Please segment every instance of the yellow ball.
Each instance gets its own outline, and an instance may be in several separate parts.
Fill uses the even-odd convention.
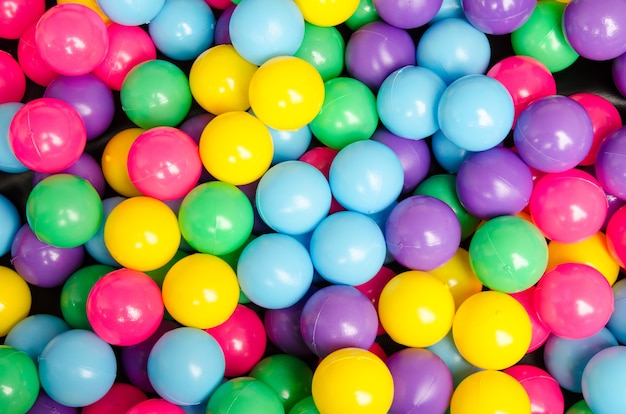
[[[232,45],[217,45],[207,50],[197,57],[190,70],[189,81],[191,92],[194,98],[201,107],[210,113],[217,115],[231,111],[246,111],[250,106],[248,93],[251,80],[258,67],[242,58],[235,50]]]
[[[104,178],[112,189],[122,196],[127,197],[132,197],[142,195],[132,182],[129,176],[127,165],[129,151],[132,145],[139,135],[146,130],[139,128],[128,128],[119,132],[112,137],[105,146],[101,160],[102,170]]]
[[[450,330],[455,312],[454,298],[447,285],[436,277],[422,271],[411,270],[398,274],[387,283],[381,293],[378,306],[380,322],[385,330],[395,342],[410,347],[427,347],[439,342]]]
[[[428,271],[432,275],[444,282],[449,288],[455,302],[456,309],[468,298],[478,292],[482,291],[483,285],[475,274],[470,265],[468,250],[460,247],[455,254],[450,260],[439,267]]]
[[[157,269],[167,264],[175,255],[180,245],[181,236],[176,215],[164,202],[150,197],[142,196],[137,196],[125,200],[113,208],[104,224],[104,239],[105,245],[114,259],[122,266],[140,271],[149,271]]]
[[[229,264],[217,256],[201,253],[196,253],[183,258],[173,265],[164,278],[162,289],[164,305],[171,316],[182,325],[203,329],[212,328],[225,322],[233,313],[238,303],[240,292],[236,274]]]
[[[360,4],[360,0],[294,0],[300,9],[305,20],[310,23],[319,26],[336,26],[348,20],[355,12]]]
[[[26,281],[16,272],[12,269],[4,266],[0,266],[0,337],[6,336],[11,329],[19,322],[28,316],[31,307],[32,299],[30,290]]]
[[[101,17],[105,24],[109,24],[113,21],[102,11],[97,2],[97,0],[57,0],[57,4],[65,4],[69,3],[80,4],[85,6],[91,9],[95,12]]]
[[[232,111],[217,116],[207,124],[201,135],[199,145],[200,157],[207,171],[217,179],[235,185],[241,185],[250,183],[260,178],[270,166],[273,155],[273,144],[270,132],[264,124],[256,117],[246,112],[240,111]]]
[[[330,354],[321,361],[314,373],[312,383],[312,396],[316,407],[321,414],[382,414],[387,413],[392,403],[394,391],[391,373],[383,361],[370,351],[357,348],[342,348]]]
[[[268,126],[280,130],[296,130],[308,124],[315,118],[322,108],[325,92],[323,79],[314,66],[302,59],[290,56],[280,56],[268,60],[259,67],[252,78],[249,89],[249,96],[251,108],[255,115]]]
[[[452,395],[450,407],[450,414],[481,414],[486,413],[531,414],[531,405],[529,397],[522,385],[513,377],[500,371],[484,370],[470,375],[459,384]]]
[[[457,310],[452,327],[452,331],[454,342],[460,354],[471,364],[480,368],[498,370],[505,369],[519,362],[529,348],[532,332],[531,321],[525,309],[518,301],[508,294],[496,291],[482,291],[465,300]]]

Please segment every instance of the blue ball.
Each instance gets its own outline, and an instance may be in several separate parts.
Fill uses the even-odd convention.
[[[19,173],[28,171],[28,168],[20,161],[16,157],[10,145],[9,136],[9,128],[12,120],[17,111],[25,104],[22,103],[11,102],[0,104],[0,171],[11,173]]]
[[[397,199],[402,191],[404,183],[404,171],[400,160],[394,151],[386,145],[377,141],[369,140],[362,140],[350,144],[340,150],[335,157],[330,167],[329,176],[330,188],[336,200],[346,209],[366,214],[375,214],[385,209]]]
[[[491,47],[486,34],[477,29],[466,20],[461,18],[447,18],[434,23],[421,36],[417,46],[416,57],[418,65],[432,70],[448,85],[454,81],[466,75],[473,74],[484,74],[489,66],[491,55]]]
[[[229,24],[229,31],[231,42],[236,51],[246,60],[256,65],[260,65],[272,57],[281,56],[293,56],[301,46],[304,36],[305,25],[303,16],[297,5],[291,0],[245,0],[238,4],[232,13]]]
[[[380,120],[388,130],[398,136],[410,139],[423,139],[435,133],[439,128],[439,122],[437,118],[437,113],[439,102],[446,88],[446,84],[436,73],[429,69],[417,66],[407,66],[391,73],[382,83],[377,94],[377,107]]]
[[[511,130],[514,118],[514,105],[510,93],[500,82],[493,78],[480,74],[472,74],[461,77],[448,86],[440,99],[438,109],[438,120],[441,130],[449,140],[458,146],[469,151],[483,151],[494,147],[503,141]]]
[[[148,25],[148,31],[157,49],[166,56],[175,60],[184,61],[195,59],[213,44],[216,20],[212,10],[204,0],[166,0],[164,6]]]
[[[466,377],[481,370],[481,369],[469,363],[459,352],[454,342],[452,335],[452,330],[445,337],[438,342],[426,348],[441,358],[449,369],[453,377],[454,387],[458,386]]]
[[[329,216],[322,221],[313,232],[310,244],[310,252],[313,265],[323,279],[331,283],[357,286],[371,280],[378,272],[384,264],[387,252],[383,232],[373,219],[361,213],[350,211],[340,211]]]
[[[27,317],[16,324],[8,333],[5,340],[5,344],[24,352],[37,364],[38,358],[48,343],[56,336],[70,329],[69,325],[62,319],[56,316],[48,314],[36,314]]]
[[[152,348],[148,357],[147,368],[148,377],[157,394],[162,398],[174,404],[181,405],[196,405],[207,400],[210,395],[219,385],[223,378],[225,370],[225,360],[223,352],[217,340],[204,330],[188,327],[181,327],[168,331],[159,338]]]
[[[126,199],[120,196],[115,196],[102,200],[103,212],[103,219],[100,227],[94,236],[84,244],[85,249],[89,255],[99,263],[105,265],[115,267],[120,267],[120,264],[113,258],[105,244],[104,239],[104,227],[106,223],[106,220],[113,209],[115,207]]]
[[[97,3],[101,10],[114,22],[128,26],[137,26],[148,23],[156,16],[164,5],[165,0],[97,0]]]
[[[448,139],[440,129],[432,136],[431,145],[433,156],[440,166],[450,173],[457,173],[461,165],[473,152],[460,147]]]
[[[70,407],[81,407],[92,404],[104,396],[111,388],[116,378],[117,366],[116,358],[112,347],[91,331],[79,329],[71,329],[58,335],[49,342],[42,352],[39,359],[39,372],[42,388],[53,400]]]
[[[304,154],[309,148],[312,138],[312,133],[309,125],[307,125],[295,130],[279,130],[269,127],[267,127],[270,133],[274,148],[274,152],[272,160],[272,164],[274,165],[284,161],[295,160]]]
[[[302,298],[310,288],[313,277],[313,267],[309,253],[300,241],[289,235],[278,233],[267,233],[260,236],[250,242],[241,253],[237,266],[237,273],[240,286],[243,292],[253,303],[267,309],[278,309],[292,306]]]
[[[614,297],[614,310],[606,326],[621,344],[626,344],[626,279],[621,279],[612,286]]]
[[[584,399],[594,414],[610,414],[622,412],[626,406],[626,394],[623,386],[626,381],[626,347],[622,346],[615,346],[601,350],[591,358],[585,367],[582,376],[582,391]]]
[[[0,256],[4,255],[10,251],[15,236],[21,225],[21,219],[18,211],[11,201],[1,194],[0,195]]]
[[[431,24],[437,21],[448,18],[464,18],[465,16],[462,7],[461,0],[444,0],[439,10],[435,16],[431,20]]]

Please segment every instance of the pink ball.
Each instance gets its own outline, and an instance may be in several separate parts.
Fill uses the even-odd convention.
[[[622,267],[626,267],[626,205],[619,208],[608,221],[606,230],[607,242],[607,246],[611,254],[620,265]]]
[[[129,176],[132,182],[139,191],[145,195],[162,200],[174,200],[184,197],[198,182],[203,168],[197,145],[193,139],[177,128],[162,126],[149,129],[138,136],[131,146],[128,155],[127,164]]]
[[[101,79],[113,90],[119,91],[125,77],[130,70],[140,63],[150,60],[156,59],[156,48],[149,34],[139,26],[126,26],[116,23],[112,23],[107,26],[108,42],[108,48],[105,56],[101,63],[96,66],[93,70],[93,74],[97,76]]]
[[[76,162],[83,152],[86,145],[86,131],[85,126],[79,114],[70,104],[55,98],[37,98],[23,105],[15,114],[9,126],[9,141],[17,159],[30,169],[38,172],[51,173],[62,171]]]
[[[531,414],[564,413],[564,397],[558,382],[546,371],[536,366],[524,364],[520,364],[511,367],[504,370],[504,372],[510,375],[518,381],[526,391],[531,401]]]
[[[152,398],[139,403],[126,412],[126,414],[185,414],[185,411],[183,409],[176,405],[163,399],[157,398]]]
[[[366,283],[354,287],[370,299],[370,300],[378,312],[378,302],[382,291],[386,284],[397,274],[392,270],[384,266],[383,266],[375,276]],[[386,333],[379,320],[378,327],[377,336]]]
[[[614,297],[612,289],[606,278],[596,269],[588,265],[576,263],[564,263],[549,270],[544,274],[538,283],[535,295],[535,306],[540,319],[551,331],[555,335],[565,339],[575,340],[590,337],[602,329],[610,319],[614,309]]]
[[[123,268],[109,273],[97,281],[90,291],[87,299],[86,308],[88,320],[94,331],[101,339],[113,345],[126,346],[137,344],[149,338],[158,328],[164,315],[164,307],[160,289],[154,280],[144,273],[130,269]]]
[[[125,413],[134,406],[148,399],[145,393],[133,385],[118,382],[113,384],[113,385],[106,395],[96,402],[81,409],[81,414],[108,414]]]
[[[530,198],[529,207],[530,215],[533,221],[546,237],[552,240],[564,243],[576,243],[594,235],[602,228],[608,211],[608,202],[604,190],[596,179],[590,174],[578,169],[572,169],[564,172],[546,174],[536,181]]]
[[[550,335],[550,330],[540,319],[535,306],[535,297],[536,287],[532,286],[529,288],[520,292],[509,294],[514,298],[526,309],[531,322],[532,334],[531,341],[527,353],[531,353],[543,345],[547,340]]]
[[[108,47],[108,37],[106,25],[102,19],[95,11],[84,5],[75,3],[65,3],[54,6],[46,11],[37,23],[35,37],[37,48],[43,60],[55,71],[64,75],[82,75],[90,72],[104,60]]]
[[[10,53],[0,50],[0,104],[11,102],[20,102],[24,96],[26,89],[26,81],[24,73],[19,64]]]
[[[28,27],[35,23],[45,13],[46,4],[45,0],[4,0],[0,2],[0,38],[9,39],[18,39]]]
[[[205,0],[206,3],[211,7],[216,9],[223,10],[227,8],[234,3],[233,2],[232,0]]]
[[[19,63],[27,77],[37,84],[45,87],[49,85],[51,81],[60,75],[52,69],[42,58],[37,48],[35,39],[36,25],[34,24],[25,30],[18,43],[17,55]]]

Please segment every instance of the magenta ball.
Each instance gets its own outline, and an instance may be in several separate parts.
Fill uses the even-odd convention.
[[[461,228],[458,218],[450,206],[437,198],[423,195],[415,195],[400,201],[392,210],[385,224],[385,234],[388,251],[397,262],[410,269],[426,271],[434,269],[442,265],[452,258],[460,245],[461,237]]]
[[[536,286],[533,285],[529,288],[519,292],[509,294],[514,298],[524,307],[527,312],[531,322],[532,333],[531,340],[527,353],[533,352],[542,346],[548,339],[551,333],[549,329],[540,319],[535,307],[535,298]]]
[[[626,52],[626,3],[621,0],[605,0],[601,1],[591,0],[574,0],[569,3],[565,9],[562,22],[564,35],[571,46],[580,56],[592,60],[601,61],[613,59]]]
[[[378,328],[378,318],[376,310],[368,297],[352,286],[342,285],[330,285],[315,292],[306,302],[302,310],[300,325],[303,338],[305,342],[318,357],[323,358],[333,352],[342,348],[353,347],[369,349],[375,341]]]
[[[529,19],[533,12],[538,0],[462,0],[462,6],[466,17],[470,23],[483,32],[487,34],[497,35],[508,34],[519,28]]]
[[[60,75],[51,68],[42,58],[36,46],[35,38],[36,24],[33,24],[25,30],[19,40],[17,50],[17,56],[19,64],[27,77],[35,83],[41,86],[46,86],[55,78]]]
[[[21,37],[23,33],[29,26],[34,25],[45,11],[46,7],[46,0],[10,0],[0,2],[0,38],[5,39],[17,39]]]
[[[79,158],[76,162],[64,170],[59,172],[63,174],[70,174],[84,179],[88,181],[102,198],[106,187],[105,179],[101,168],[99,162],[95,160],[93,156],[85,152]],[[52,174],[48,173],[35,172],[33,175],[33,187],[45,178],[49,177]]]
[[[373,5],[380,18],[386,22],[399,28],[408,29],[414,29],[425,25],[431,21],[436,15],[443,4],[443,0],[372,0]]]
[[[621,199],[626,201],[626,127],[621,127],[606,137],[600,145],[596,156],[595,169],[596,177],[606,192],[611,194]]]
[[[418,348],[406,348],[394,353],[387,358],[386,364],[392,376],[394,384],[394,395],[389,414],[422,414],[443,413],[449,405],[453,390],[453,377],[449,368],[439,356],[430,350]]]
[[[514,130],[514,144],[522,159],[531,167],[543,172],[561,172],[577,166],[587,155],[593,142],[593,125],[589,116],[584,107],[571,98],[560,95],[554,95],[534,100],[520,115]]]
[[[408,65],[415,65],[415,44],[410,34],[405,30],[381,21],[375,21],[361,27],[351,34],[346,44],[345,55],[345,62],[348,73],[354,78],[358,79],[373,90],[378,89],[386,77],[394,71]]]
[[[17,60],[9,53],[2,50],[0,50],[0,104],[11,102],[21,102],[26,92],[26,80],[25,75]]]
[[[533,178],[531,170],[519,157],[515,152],[510,149],[502,147],[495,147],[488,150],[472,154],[462,163],[458,171],[456,186],[459,200],[468,212],[475,217],[486,219],[502,215],[513,215],[522,211],[529,202],[533,187]]]
[[[526,391],[530,399],[533,409],[532,413],[560,413],[564,412],[565,403],[563,393],[557,381],[545,370],[533,365],[523,364],[519,364],[503,370],[518,381]]]

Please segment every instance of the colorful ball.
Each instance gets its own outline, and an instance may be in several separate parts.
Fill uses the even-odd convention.
[[[258,411],[268,414],[282,414],[285,412],[281,399],[273,389],[262,381],[251,377],[238,377],[229,380],[221,384],[211,395],[208,400],[207,411],[218,413],[239,414],[243,414]]]
[[[76,407],[69,407],[65,405],[59,403],[50,398],[45,392],[44,390],[40,389],[36,400],[34,404],[30,409],[30,413],[35,414],[76,414],[80,413],[80,409]]]
[[[230,37],[229,27],[231,18],[234,11],[237,5],[234,1],[228,0],[216,0],[227,3],[217,18],[215,26],[214,35],[214,44],[219,45],[232,44]],[[214,11],[217,8],[213,7]]]
[[[578,401],[569,407],[567,411],[564,412],[567,414],[593,414],[587,403],[584,399]]]
[[[434,269],[428,271],[429,274],[436,277],[445,283],[449,288],[454,300],[456,309],[467,299],[473,295],[483,290],[483,285],[476,275],[471,267],[469,254],[466,249],[460,247],[451,259],[442,265]]]
[[[159,12],[164,6],[166,0],[97,0],[97,3],[105,14],[114,22],[126,26],[139,26],[150,22]]]
[[[473,373],[480,371],[482,370],[474,366],[467,362],[459,352],[453,340],[452,332],[450,330],[444,338],[433,345],[426,348],[434,353],[442,359],[452,374],[454,387],[455,388],[466,378]]]
[[[20,0],[16,1],[4,2],[0,7],[0,27],[0,38],[7,39],[19,39],[27,28],[35,24],[44,13],[46,9],[46,2],[43,0]]]
[[[25,280],[14,270],[8,267],[0,266],[0,281],[2,281],[3,289],[0,295],[0,304],[3,304],[0,308],[1,321],[0,326],[0,335],[5,336],[14,326],[27,317],[30,311],[32,300],[30,288]]]
[[[425,25],[430,22],[432,18],[436,15],[443,3],[443,0],[436,0],[424,2],[408,2],[401,0],[373,0],[374,7],[379,16],[386,22],[394,26],[404,29],[414,29]]]
[[[550,330],[541,320],[536,309],[535,302],[536,286],[531,286],[531,287],[520,292],[513,293],[509,294],[518,301],[526,310],[530,319],[532,328],[532,333],[531,342],[527,351],[527,353],[531,353],[541,347],[547,340],[551,334]]]
[[[624,168],[620,160],[621,156],[624,152],[626,139],[626,128],[620,127],[608,135],[599,145],[595,165],[595,172],[598,180],[607,192],[621,199],[626,199],[626,182],[624,179]]]
[[[104,194],[105,190],[105,180],[100,165],[96,159],[85,151],[78,159],[77,161],[66,169],[59,172],[59,174],[68,174],[87,180],[96,191],[101,198]],[[35,172],[33,175],[33,187],[46,178],[54,174],[48,173]]]
[[[434,158],[441,167],[449,173],[453,174],[457,172],[461,165],[473,152],[463,148],[454,143],[445,136],[441,130],[438,130],[432,135],[431,146]]]
[[[299,7],[305,20],[310,23],[320,26],[327,27],[336,26],[347,21],[357,9],[359,5],[359,0],[349,0],[345,1],[335,0],[328,1],[324,0],[295,0],[296,5]]]
[[[9,53],[4,51],[0,51],[0,73],[2,77],[0,81],[0,104],[11,102],[20,102],[24,97],[26,90],[26,80],[25,75],[16,59]]]
[[[537,4],[537,0],[517,0],[512,2],[504,0],[491,0],[487,1],[475,0],[462,0],[462,7],[465,15],[469,22],[483,32],[494,35],[500,35],[510,33],[522,26],[531,16]]]
[[[313,65],[321,75],[323,80],[327,81],[340,75],[344,68],[346,43],[342,36],[340,31],[334,26],[320,26],[305,22],[304,35],[301,45],[294,54],[294,56],[302,59]]]
[[[589,360],[583,372],[582,379],[582,394],[590,409],[595,413],[601,414],[614,412],[624,405],[626,399],[618,386],[624,379],[624,369],[626,366],[626,355],[625,348],[621,346],[614,346],[600,351]]]
[[[84,247],[88,254],[99,263],[105,265],[115,267],[120,267],[119,263],[114,259],[106,246],[104,239],[104,227],[112,210],[126,198],[115,195],[114,197],[107,198],[102,201],[103,217],[100,227],[94,236],[85,243]]]
[[[18,42],[17,51],[17,58],[21,68],[26,76],[35,83],[41,86],[45,87],[55,78],[59,76],[43,59],[37,48],[35,38],[36,28],[36,24],[33,24],[24,31]]]
[[[164,399],[160,398],[152,398],[141,402],[135,405],[128,410],[126,414],[151,414],[155,413],[164,414],[186,414],[183,408]]]
[[[14,238],[21,225],[21,219],[18,211],[15,205],[8,198],[1,194],[0,195],[0,223],[2,223],[2,231],[0,231],[0,256],[3,256],[9,252]]]
[[[531,412],[531,402],[527,393],[518,380],[503,372],[489,369],[472,374],[462,381],[455,390],[451,398],[450,409],[450,414],[468,414],[478,412],[504,412],[512,414],[519,414]]]
[[[34,404],[37,398],[39,391],[39,382],[37,368],[35,364],[26,353],[20,351],[8,345],[0,345],[0,384],[2,384],[3,391],[0,395],[0,408],[2,412],[11,413],[16,413],[27,412]]]
[[[97,13],[108,26],[112,22],[101,9],[96,0],[57,0],[57,4],[72,3],[76,3],[81,4],[91,9]]]
[[[373,0],[361,0],[354,13],[345,21],[345,25],[349,28],[354,31],[365,25],[374,21],[381,20],[373,4]]]
[[[549,373],[538,367],[531,365],[521,364],[506,369],[504,372],[519,381],[528,394],[534,412],[563,412],[565,403],[563,393],[558,383]]]
[[[9,128],[13,118],[19,109],[25,105],[20,102],[10,102],[8,103],[0,104],[0,171],[11,173],[21,173],[29,170],[16,156],[11,146],[10,139]]]
[[[140,128],[127,128],[113,135],[105,145],[101,159],[102,171],[107,184],[118,194],[125,197],[130,197],[142,195],[140,191],[136,188],[130,179],[127,166],[128,154],[133,143],[145,130]]]
[[[396,274],[393,270],[385,266],[382,266],[378,273],[373,278],[366,282],[354,287],[357,289],[367,297],[374,306],[377,312],[378,310],[378,304],[382,290],[385,286]],[[379,320],[377,335],[381,335],[385,333],[384,329]]]
[[[115,382],[106,395],[96,402],[82,408],[81,414],[103,414],[115,412],[126,412],[136,405],[148,399],[145,393],[133,385],[120,382]]]
[[[313,137],[309,124],[295,130],[279,130],[269,127],[267,127],[271,135],[274,151],[272,159],[272,166],[284,161],[296,160],[301,156],[311,147],[311,142]]]
[[[5,338],[4,345],[10,346],[27,354],[37,366],[38,359],[46,345],[57,335],[70,329],[68,325],[63,319],[51,314],[34,314],[23,319],[16,324],[8,333]]]

